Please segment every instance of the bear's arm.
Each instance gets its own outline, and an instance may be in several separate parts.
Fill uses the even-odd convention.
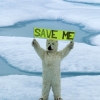
[[[74,42],[72,40],[64,49],[58,52],[62,59],[68,55],[71,50],[72,48],[73,50]]]
[[[37,53],[42,60],[45,50],[42,48],[41,48],[39,44],[36,40],[37,39],[33,39],[32,44],[32,45]]]

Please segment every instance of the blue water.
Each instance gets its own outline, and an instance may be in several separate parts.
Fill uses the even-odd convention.
[[[88,38],[86,38],[90,36],[90,34],[88,34],[85,32],[81,30],[81,28],[76,25],[68,24],[69,23],[64,23],[60,21],[52,21],[40,20],[38,21],[34,21],[24,22],[18,23],[12,26],[6,27],[4,27],[0,28],[0,36],[14,36],[18,37],[16,36],[21,37],[33,37],[33,28],[36,27],[45,28],[52,29],[67,30],[72,30],[76,32],[75,38],[74,41],[77,42],[87,43]],[[13,67],[15,66],[10,66],[1,56],[0,61],[0,76],[16,74],[25,75],[33,75],[40,76],[43,74],[39,72],[26,72],[19,70],[15,68]],[[61,76],[64,77],[69,77],[83,75],[100,75],[100,73],[96,73],[92,72],[88,73],[84,72],[86,73],[82,72],[83,73],[79,72],[68,72],[64,73],[61,73]]]
[[[68,30],[75,31],[76,32],[74,41],[77,42],[84,42],[86,41],[82,38],[85,37],[86,37],[90,34],[88,34],[83,31],[78,27],[74,25],[65,23],[58,21],[48,21],[44,20],[46,21],[42,20],[38,20],[40,21],[25,22],[18,23],[14,25],[13,26],[0,28],[0,35],[3,36],[12,36],[27,37],[33,37],[33,28],[35,27],[44,28],[53,29],[64,30]]]

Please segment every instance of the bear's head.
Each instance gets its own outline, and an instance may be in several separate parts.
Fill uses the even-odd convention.
[[[58,46],[58,41],[56,40],[47,39],[46,44],[46,48],[48,52],[57,52]]]

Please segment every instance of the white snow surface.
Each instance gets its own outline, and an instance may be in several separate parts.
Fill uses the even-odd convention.
[[[42,79],[41,77],[33,76],[17,75],[10,75],[8,76],[0,76],[0,100],[39,100],[39,98],[41,95],[42,83]],[[79,76],[75,77],[71,77],[63,78],[61,80],[61,87],[62,85],[61,92],[63,100],[99,100],[100,98],[100,76]],[[52,91],[50,91],[49,100],[53,100],[53,95]]]
[[[98,46],[100,46],[100,35],[97,35],[90,38],[91,45],[92,44]]]
[[[13,25],[18,22],[20,22],[32,20],[46,19],[49,20],[60,20],[71,23],[78,24],[84,29],[95,31],[100,31],[100,27],[99,29],[100,23],[100,8],[99,6],[87,5],[72,3],[61,0],[2,0],[0,3],[0,26],[8,26]],[[88,0],[89,2],[91,1],[89,0]],[[97,0],[95,1],[98,2]],[[93,1],[95,0],[91,0]]]
[[[0,36],[0,56],[5,60],[12,66],[24,71],[35,72],[42,72],[42,62],[40,58],[38,56],[34,49],[31,45],[33,38],[17,37]],[[72,49],[72,50],[67,57],[64,58],[61,64],[61,71],[64,72],[69,72],[73,71],[78,72],[100,72],[100,46],[94,46],[88,45],[84,43],[79,43],[75,42],[74,49]],[[37,40],[41,46],[42,47],[45,49],[46,47],[46,40],[44,39],[37,39]],[[69,42],[63,41],[59,41],[59,50],[63,49]]]

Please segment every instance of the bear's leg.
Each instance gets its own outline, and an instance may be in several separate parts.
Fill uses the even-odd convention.
[[[61,85],[60,80],[56,80],[52,82],[52,90],[54,94],[54,100],[62,100],[61,97]]]
[[[42,91],[42,98],[41,96],[40,100],[48,100],[49,93],[50,91],[51,85],[49,81],[45,81],[43,82]]]

